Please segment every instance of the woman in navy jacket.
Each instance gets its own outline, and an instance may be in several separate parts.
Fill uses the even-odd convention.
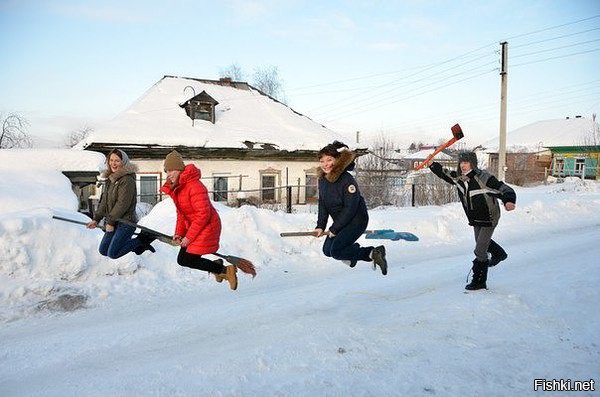
[[[320,164],[318,185],[319,197],[319,208],[317,225],[315,231],[317,237],[327,236],[323,246],[323,251],[326,256],[343,261],[353,268],[359,260],[373,262],[373,271],[379,266],[383,275],[387,275],[387,265],[384,246],[372,247],[361,247],[356,241],[365,232],[369,219],[366,205],[353,176],[348,172],[354,169],[356,155],[350,151],[346,145],[337,140],[318,151]],[[334,222],[325,232],[329,216]]]

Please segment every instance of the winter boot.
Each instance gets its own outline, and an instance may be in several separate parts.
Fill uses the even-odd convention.
[[[236,290],[238,282],[236,273],[237,269],[235,265],[230,265],[225,267],[225,273],[219,274],[220,275],[215,275],[217,282],[222,282],[220,281],[226,280],[229,282],[231,290]]]
[[[491,255],[491,259],[489,261],[489,267],[493,267],[495,266],[500,262],[506,259],[507,259],[507,254],[501,246],[494,241],[492,239],[489,246],[488,251]]]
[[[225,279],[226,279],[226,273],[213,273],[217,282],[220,283]],[[214,261],[212,261],[219,265],[223,266],[223,261],[222,259],[218,259]],[[226,267],[222,267],[224,268],[225,271],[226,269]]]
[[[383,275],[387,275],[387,269],[386,252],[384,246],[379,246],[374,248],[373,248],[370,254],[370,257],[373,261],[373,267],[375,271],[377,265],[379,266]]]
[[[508,256],[505,251],[503,254],[497,255],[492,255],[491,258],[488,263],[489,267],[493,267],[497,265],[500,262],[506,259],[507,259]]]
[[[467,284],[465,287],[466,290],[472,290],[487,289],[486,280],[487,282],[488,261],[480,261],[476,259],[473,262],[473,268],[472,266],[473,275],[471,283]]]
[[[341,260],[342,262],[343,263],[351,268],[354,268],[356,266],[357,262],[358,261],[346,260]]]
[[[155,252],[155,248],[150,245],[156,238],[155,236],[146,232],[142,231],[138,236],[137,239],[140,243],[140,246],[136,247],[133,251],[137,254],[135,255],[140,255],[147,250],[151,251],[153,253]]]

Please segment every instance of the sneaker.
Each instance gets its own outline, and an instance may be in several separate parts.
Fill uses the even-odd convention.
[[[379,246],[372,249],[371,255],[370,255],[373,261],[373,266],[379,266],[383,275],[387,275],[387,267],[386,254],[385,247],[383,246]]]
[[[497,265],[500,262],[506,259],[508,255],[505,252],[504,254],[496,256],[492,256],[488,264],[489,267],[493,267]]]

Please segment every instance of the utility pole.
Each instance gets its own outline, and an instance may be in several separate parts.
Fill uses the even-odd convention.
[[[507,106],[507,85],[508,53],[508,42],[501,42],[501,69],[500,73],[501,77],[501,96],[500,119],[499,144],[498,175],[498,179],[504,182],[506,167],[506,128]]]

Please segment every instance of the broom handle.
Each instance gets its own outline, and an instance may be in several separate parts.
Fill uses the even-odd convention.
[[[312,236],[316,237],[316,232],[312,231],[303,231],[299,232],[284,232],[280,233],[280,237],[285,237],[304,236]],[[377,233],[377,230],[367,230],[362,234],[370,234]],[[324,235],[326,234],[324,231]]]

